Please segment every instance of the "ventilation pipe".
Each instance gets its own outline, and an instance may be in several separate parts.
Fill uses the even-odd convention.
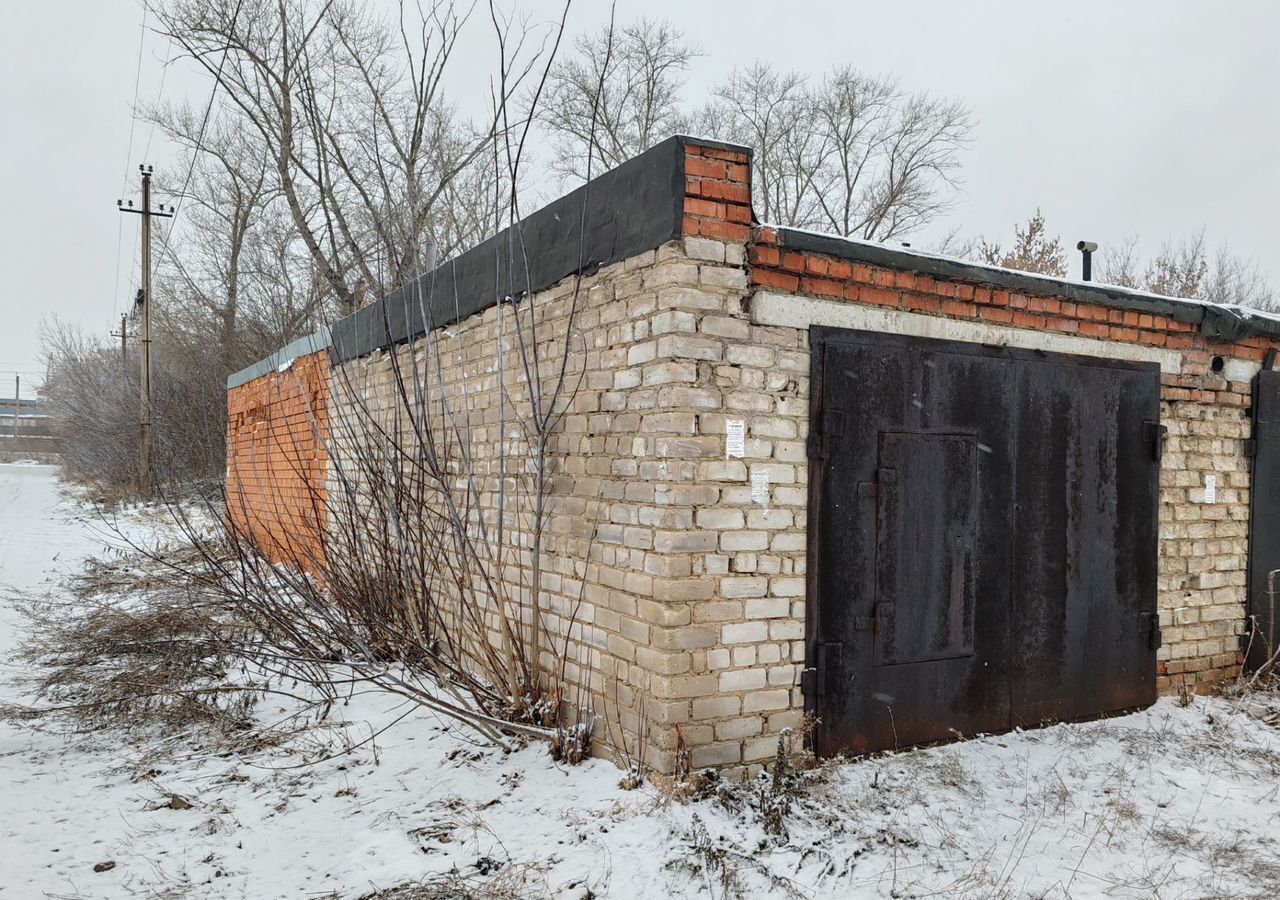
[[[1077,249],[1082,253],[1082,280],[1087,282],[1092,280],[1092,268],[1091,261],[1092,255],[1098,248],[1097,242],[1083,241],[1077,242]]]

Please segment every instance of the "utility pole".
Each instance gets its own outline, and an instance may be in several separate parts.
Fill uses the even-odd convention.
[[[174,213],[172,205],[167,213],[162,203],[157,211],[151,208],[151,179],[153,167],[146,165],[139,165],[142,181],[142,210],[135,209],[131,200],[126,206],[123,200],[118,200],[117,205],[121,212],[139,213],[142,217],[141,323],[140,432],[139,482],[140,492],[149,497],[152,492],[151,454],[152,436],[150,374],[150,321],[152,301],[151,282],[151,217],[172,217]]]
[[[121,314],[120,332],[112,332],[111,336],[120,338],[121,342],[122,364],[122,368],[127,365],[127,339],[128,335],[127,328],[127,314]]]

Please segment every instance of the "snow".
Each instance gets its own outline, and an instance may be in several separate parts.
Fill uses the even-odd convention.
[[[867,239],[793,226],[762,222],[760,227],[815,236],[852,244],[885,249],[920,258],[960,264],[967,267],[1023,276],[1050,284],[1059,284],[1079,288],[1099,290],[1146,300],[1153,300],[1180,305],[1207,307],[1228,310],[1242,318],[1280,325],[1280,314],[1235,304],[1217,303],[1196,298],[1169,295],[1097,281],[1032,272],[935,252],[894,242]]]
[[[1280,731],[1235,700],[1198,698],[1185,708],[1170,698],[1141,713],[1100,722],[1065,725],[823,767],[798,779],[781,837],[764,828],[754,786],[711,787],[690,803],[669,799],[650,785],[626,792],[614,765],[594,759],[570,770],[553,764],[539,745],[504,755],[385,694],[365,692],[340,709],[341,723],[250,754],[212,753],[193,740],[128,739],[108,733],[77,741],[0,723],[0,899],[43,897],[356,898],[404,883],[447,877],[471,887],[500,884],[517,897],[999,896],[1090,897],[1273,896],[1280,872]],[[0,465],[0,583],[51,592],[83,556],[102,552],[110,537],[88,506],[62,493],[52,468]],[[17,616],[0,609],[4,660],[16,637]],[[136,514],[125,525],[140,534],[160,526]],[[258,711],[265,721],[286,712],[271,700]]]

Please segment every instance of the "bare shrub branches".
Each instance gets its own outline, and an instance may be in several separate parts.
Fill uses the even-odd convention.
[[[49,374],[43,389],[59,434],[64,438],[60,463],[66,476],[112,494],[125,494],[137,481],[138,411],[138,362],[136,342],[131,339],[127,358],[122,358],[120,347],[91,337],[80,329],[53,319],[42,324],[41,337]],[[152,347],[153,410],[156,423],[153,465],[156,476],[189,487],[220,478],[225,468],[225,376],[222,371],[223,348],[203,331],[171,331],[169,340]],[[258,354],[263,345],[245,340],[237,346],[240,354]]]
[[[37,706],[7,709],[9,715],[30,720],[57,720],[74,730],[110,727],[180,729],[195,725],[213,726],[223,731],[242,728],[264,685],[247,680],[229,680],[228,669],[237,662],[227,648],[237,629],[237,622],[222,615],[215,598],[206,591],[194,591],[171,580],[171,566],[189,567],[198,557],[188,549],[185,562],[169,547],[108,561],[92,560],[72,584],[71,597],[64,600],[26,598],[19,607],[27,618],[28,634],[19,656],[32,666],[24,686],[33,692]]]
[[[431,316],[453,299],[434,296],[434,279],[421,275],[418,231],[408,239],[409,289],[400,295],[426,325],[421,338],[334,367],[326,406],[313,405],[303,423],[315,440],[294,441],[296,423],[267,419],[253,451],[271,460],[265,480],[250,484],[237,475],[256,461],[232,456],[225,513],[209,511],[224,527],[214,538],[193,527],[175,507],[198,562],[171,566],[175,576],[215,596],[219,617],[239,624],[235,635],[220,637],[219,649],[270,679],[297,680],[327,698],[358,684],[396,693],[505,747],[512,737],[546,739],[558,757],[573,763],[588,754],[596,721],[584,694],[588,666],[577,618],[585,587],[592,536],[590,517],[567,520],[553,501],[558,462],[578,448],[562,429],[583,376],[586,347],[577,322],[584,303],[579,278],[531,297],[515,287],[530,283],[521,229],[513,226],[495,246],[495,280],[499,301],[492,312],[445,328]],[[505,121],[485,181],[518,221],[514,196],[524,145]],[[502,54],[494,121],[505,114],[506,99],[535,68],[504,20],[491,16]],[[316,400],[287,368],[268,381],[293,406]],[[277,533],[318,522],[324,536],[320,544]],[[315,469],[312,449],[318,441],[330,463],[327,475]],[[568,531],[547,526],[553,514],[573,523]],[[332,34],[343,40],[345,24],[335,21]]]
[[[489,315],[447,328],[430,328],[417,341],[340,364],[333,371],[327,411],[315,410],[309,420],[331,459],[327,480],[321,484],[313,476],[308,448],[291,440],[288,421],[266,432],[282,468],[274,483],[302,484],[308,495],[299,499],[292,487],[273,494],[270,485],[248,485],[235,474],[253,460],[232,458],[225,533],[214,545],[188,529],[205,565],[182,575],[216,589],[230,616],[247,623],[247,639],[231,651],[269,673],[323,687],[341,682],[363,683],[399,694],[426,708],[466,724],[493,743],[506,746],[508,735],[545,739],[564,760],[574,762],[588,754],[595,718],[583,696],[582,638],[575,631],[591,542],[590,532],[555,533],[575,552],[552,556],[548,527],[555,467],[570,445],[559,426],[577,391],[585,345],[577,331],[580,285],[577,278],[560,290],[502,303]],[[270,562],[252,541],[259,521],[281,527],[309,505],[326,530],[323,552],[305,542],[273,541]],[[282,373],[274,383],[284,392],[292,373]]]

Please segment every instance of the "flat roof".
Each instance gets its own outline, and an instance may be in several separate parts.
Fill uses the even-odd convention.
[[[1190,298],[1172,297],[1098,282],[1061,278],[999,267],[888,244],[841,237],[786,226],[766,225],[777,232],[779,245],[785,248],[821,254],[882,267],[909,271],[941,278],[990,285],[1024,293],[1047,295],[1122,309],[1164,315],[1181,322],[1197,325],[1205,336],[1231,342],[1254,336],[1280,337],[1280,315],[1238,305],[1218,304]]]

